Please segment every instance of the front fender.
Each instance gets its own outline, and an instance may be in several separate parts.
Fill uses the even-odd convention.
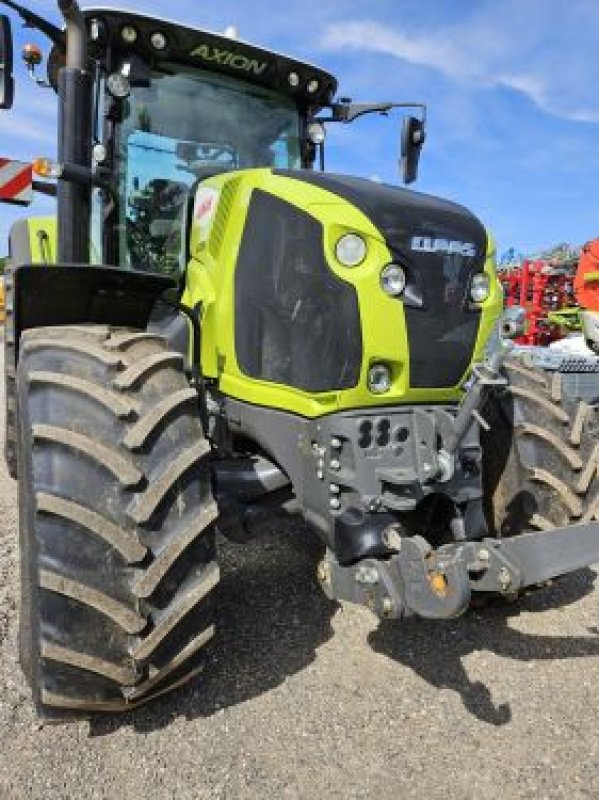
[[[16,351],[15,360],[18,360],[18,346],[21,333],[27,329],[45,326],[86,324],[93,323],[144,329],[147,325],[152,309],[159,298],[167,291],[176,289],[176,282],[170,277],[157,274],[128,271],[106,266],[68,265],[57,264],[49,268],[30,264],[17,267],[14,273],[14,314]]]

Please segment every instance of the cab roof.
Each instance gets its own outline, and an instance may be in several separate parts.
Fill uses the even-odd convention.
[[[109,48],[118,56],[136,52],[152,63],[172,61],[216,71],[271,88],[294,97],[300,105],[319,107],[331,103],[337,89],[337,79],[323,69],[279,53],[261,48],[249,43],[198,28],[193,28],[163,18],[143,15],[136,12],[106,7],[92,7],[82,11],[89,22],[91,51],[97,54]],[[135,41],[127,41],[123,36],[123,29],[131,25],[138,35]],[[153,34],[162,33],[167,45],[159,50],[152,41]]]

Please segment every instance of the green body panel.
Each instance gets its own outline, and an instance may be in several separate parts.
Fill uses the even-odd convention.
[[[16,265],[28,263],[37,264],[50,264],[56,262],[57,244],[57,222],[55,217],[49,216],[47,217],[31,217],[15,223],[10,234],[12,255]]]
[[[482,359],[486,342],[502,309],[503,293],[495,271],[495,245],[489,237],[484,270],[491,279],[491,293],[482,305],[482,319],[470,366],[456,387],[441,389],[412,389],[409,380],[409,352],[403,306],[397,299],[387,296],[380,287],[380,271],[393,260],[383,235],[361,211],[349,202],[317,186],[285,176],[275,175],[268,169],[256,169],[217,176],[203,182],[198,190],[191,233],[191,260],[188,267],[183,302],[191,306],[202,303],[203,312],[201,368],[206,376],[216,379],[223,394],[255,404],[288,411],[312,418],[342,410],[400,403],[442,403],[460,401],[462,394],[461,386],[472,364]],[[325,257],[331,271],[339,278],[353,285],[357,293],[362,326],[363,358],[359,383],[353,388],[317,394],[274,383],[250,378],[241,371],[235,354],[234,285],[235,267],[252,193],[256,189],[261,189],[295,206],[316,218],[323,225]],[[360,266],[349,269],[338,262],[333,248],[341,235],[349,232],[359,233],[368,243],[368,256]],[[367,387],[366,379],[370,365],[382,361],[391,366],[393,378],[392,390],[382,395],[372,394]]]
[[[29,218],[28,223],[30,235],[30,244],[33,263],[37,262],[56,263],[57,254],[57,222],[55,217],[40,217],[38,218]]]

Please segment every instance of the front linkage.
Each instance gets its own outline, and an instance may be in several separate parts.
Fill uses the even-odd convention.
[[[396,544],[397,552],[387,560],[366,559],[352,566],[341,566],[330,551],[319,566],[318,577],[322,588],[331,599],[344,600],[366,606],[380,617],[394,619],[415,615],[427,618],[439,619],[457,617],[467,609],[473,592],[514,596],[527,587],[534,586],[599,561],[599,524],[593,523],[544,532],[533,532],[506,539],[486,538],[480,541],[449,544],[434,550],[422,536],[402,537],[396,528],[389,528],[386,534],[387,542]]]
[[[576,525],[531,532],[505,538],[486,536],[475,541],[456,541],[434,549],[422,535],[405,536],[400,525],[389,525],[382,536],[392,555],[385,558],[366,558],[349,565],[341,564],[329,549],[318,569],[318,580],[328,597],[364,605],[381,618],[396,619],[413,615],[435,619],[459,617],[468,607],[473,593],[514,596],[527,587],[536,586],[556,577],[599,562],[599,523],[587,521]],[[455,452],[473,424],[489,432],[490,426],[480,413],[489,392],[505,387],[507,382],[500,369],[511,348],[500,347],[485,363],[474,370],[470,386],[454,422],[452,434],[445,449],[440,452],[442,462],[451,474]]]

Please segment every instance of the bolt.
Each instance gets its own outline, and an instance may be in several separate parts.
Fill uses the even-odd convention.
[[[490,554],[488,550],[484,548],[482,548],[482,549],[478,551],[477,556],[479,561],[484,562],[488,562],[490,559]]]
[[[331,509],[335,510],[339,510],[341,506],[341,501],[337,498],[333,497],[330,501],[330,505]]]
[[[317,571],[317,578],[320,583],[329,583],[331,575],[331,572],[329,563],[325,561],[321,561],[318,566]]]
[[[336,449],[341,449],[343,445],[342,440],[337,437],[333,437],[331,440],[330,444],[331,448]]]
[[[393,601],[390,596],[386,596],[382,602],[382,612],[384,617],[390,617],[393,615],[395,608]]]
[[[378,583],[379,577],[377,569],[374,567],[366,565],[362,565],[356,570],[355,577],[355,582],[365,585],[374,585]]]
[[[334,495],[336,495],[340,494],[340,489],[339,485],[335,484],[330,484],[330,493]]]
[[[321,469],[320,468],[317,472],[317,478],[320,480],[324,480],[324,471]]]
[[[510,587],[512,582],[512,578],[507,568],[503,567],[498,571],[498,581],[500,586],[503,591],[507,591]]]
[[[341,466],[339,460],[335,459],[330,462],[330,469],[334,471],[339,471]]]
[[[400,551],[402,544],[402,539],[400,533],[395,527],[391,526],[385,530],[383,534],[383,539],[386,545],[391,549],[396,551]]]

